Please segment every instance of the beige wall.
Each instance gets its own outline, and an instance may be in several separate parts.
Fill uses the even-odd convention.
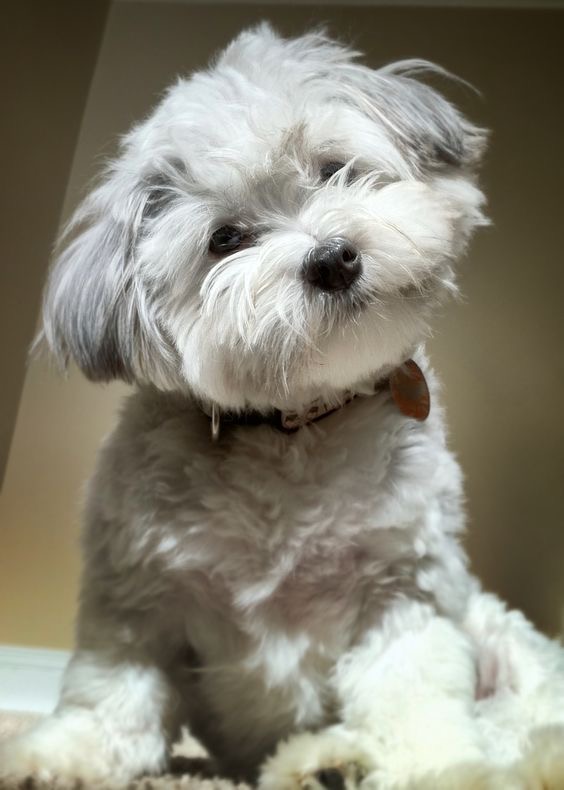
[[[332,30],[354,38],[375,65],[398,57],[419,56],[433,59],[474,83],[483,93],[483,101],[461,87],[448,90],[477,121],[495,130],[484,174],[494,226],[479,236],[461,276],[466,301],[450,307],[438,324],[431,352],[444,380],[452,432],[452,443],[466,471],[471,527],[468,543],[475,567],[488,584],[550,631],[558,630],[564,598],[564,521],[563,517],[564,425],[561,402],[564,385],[561,295],[564,291],[563,240],[561,210],[563,116],[562,93],[564,14],[560,12],[359,8],[290,8],[235,6],[208,9],[168,4],[126,3],[113,7],[86,111],[67,194],[66,212],[70,211],[102,152],[112,152],[117,135],[150,109],[158,94],[174,76],[204,64],[210,53],[246,24],[268,17],[286,33],[298,32],[311,23],[328,21]],[[82,481],[91,468],[98,440],[110,425],[124,386],[97,388],[74,374],[65,382],[35,363],[27,377],[0,507],[0,642],[67,647],[70,643],[77,575],[77,515]]]

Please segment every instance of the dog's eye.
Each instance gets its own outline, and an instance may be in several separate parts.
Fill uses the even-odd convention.
[[[345,166],[344,162],[333,161],[323,164],[320,168],[320,176],[322,181],[327,181]]]
[[[216,230],[211,237],[209,248],[212,253],[219,254],[225,254],[234,251],[240,247],[244,239],[244,235],[243,231],[233,226],[225,225]]]

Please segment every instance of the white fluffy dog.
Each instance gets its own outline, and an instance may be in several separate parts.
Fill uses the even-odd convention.
[[[74,360],[91,380],[125,379],[137,385],[103,450],[86,503],[83,577],[76,650],[65,677],[61,700],[53,716],[0,752],[1,775],[121,782],[166,768],[170,745],[185,724],[229,776],[256,779],[263,790],[330,788],[564,788],[564,651],[478,586],[459,542],[464,526],[460,470],[448,449],[435,379],[422,349],[435,308],[456,289],[454,266],[475,228],[485,222],[475,174],[486,136],[417,76],[436,67],[414,60],[372,70],[355,62],[356,53],[317,33],[286,41],[265,25],[238,36],[208,71],[177,81],[152,115],[130,132],[104,179],[78,211],[52,274],[45,302],[44,336],[60,361]]]

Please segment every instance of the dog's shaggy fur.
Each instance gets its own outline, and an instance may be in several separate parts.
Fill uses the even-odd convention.
[[[435,308],[456,288],[454,267],[475,228],[485,222],[475,174],[486,136],[418,77],[438,68],[415,60],[374,71],[357,63],[355,53],[317,33],[286,41],[264,26],[240,35],[210,69],[172,87],[152,116],[131,131],[102,182],[78,211],[51,276],[45,301],[44,337],[63,364],[71,357],[93,381],[120,377],[137,385],[99,459],[85,509],[84,572],[75,652],[55,715],[0,751],[2,774],[122,781],[165,769],[169,745],[183,722],[210,749],[223,772],[257,780],[262,790],[330,788],[564,788],[564,651],[535,631],[520,613],[509,612],[470,575],[459,539],[464,526],[460,470],[447,448],[438,388],[422,348]],[[424,370],[433,397],[429,420],[418,422],[399,411],[382,382],[410,357]],[[209,414],[304,412],[318,398],[339,410],[289,436],[270,425],[225,424],[218,443],[211,442]],[[342,239],[360,255],[359,275],[345,287],[320,287],[304,268],[323,246]]]

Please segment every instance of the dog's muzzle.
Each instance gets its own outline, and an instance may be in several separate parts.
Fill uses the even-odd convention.
[[[358,278],[362,270],[361,257],[358,251],[351,242],[342,238],[333,238],[314,248],[306,255],[303,264],[303,275],[305,280],[313,286],[327,292],[341,291],[349,288]]]

